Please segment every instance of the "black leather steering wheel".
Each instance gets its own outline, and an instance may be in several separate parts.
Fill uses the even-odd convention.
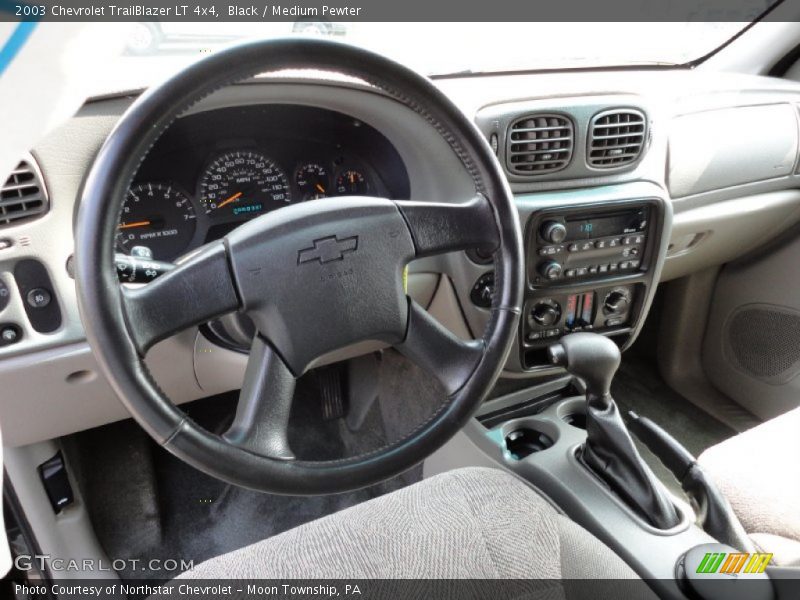
[[[104,373],[131,414],[159,444],[200,470],[233,484],[272,493],[301,494],[333,493],[362,487],[403,472],[439,448],[463,426],[494,384],[513,342],[519,318],[523,284],[523,257],[518,216],[500,166],[479,131],[429,80],[384,57],[345,44],[323,40],[287,39],[247,43],[210,56],[143,94],[123,116],[99,152],[85,182],[76,231],[76,276],[81,313],[90,343]],[[192,105],[223,86],[269,71],[307,68],[338,72],[361,79],[418,114],[445,139],[475,183],[474,197],[435,201],[399,201],[360,197],[301,203],[258,217],[183,259],[175,269],[137,290],[120,285],[114,267],[115,230],[127,190],[143,158],[166,128]],[[330,461],[295,460],[286,438],[295,381],[316,357],[362,340],[379,340],[393,347],[434,374],[447,390],[447,401],[405,438],[365,455]],[[183,329],[236,310],[245,312],[257,327],[233,424],[222,436],[203,429],[172,404],[150,376],[142,358],[152,345]],[[417,257],[478,247],[493,253],[496,289],[486,330],[480,340],[465,342],[455,337],[405,294],[402,283],[403,267]]]

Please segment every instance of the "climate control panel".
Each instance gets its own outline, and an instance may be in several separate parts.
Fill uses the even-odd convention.
[[[523,336],[523,344],[530,346],[536,346],[553,338],[576,331],[595,330],[600,332],[623,328],[629,325],[637,297],[637,285],[617,285],[573,293],[557,294],[542,297],[529,301],[526,306]]]

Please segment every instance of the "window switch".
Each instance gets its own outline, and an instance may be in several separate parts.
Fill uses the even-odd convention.
[[[72,504],[74,500],[73,491],[70,484],[64,460],[60,450],[56,455],[39,466],[38,470],[46,492],[55,513],[58,514],[66,507]]]

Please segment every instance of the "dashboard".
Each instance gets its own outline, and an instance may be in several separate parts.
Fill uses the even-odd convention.
[[[224,109],[192,115],[179,120],[168,129],[145,159],[129,189],[121,214],[117,234],[117,250],[122,253],[169,262],[207,242],[221,238],[243,222],[292,204],[310,201],[335,202],[337,196],[374,196],[400,199],[409,197],[409,181],[407,171],[397,151],[382,133],[361,121],[337,112],[313,107],[282,105],[266,105]]]
[[[659,284],[737,259],[800,220],[799,85],[774,79],[676,70],[644,70],[457,77],[436,83],[482,131],[507,176],[525,236],[527,268],[525,303],[515,348],[504,366],[503,377],[536,379],[555,375],[543,352],[552,339],[571,331],[592,328],[626,348],[636,339]],[[418,115],[390,97],[362,83],[317,78],[266,76],[215,92],[172,124],[151,150],[132,181],[118,227],[118,252],[171,262],[251,218],[297,202],[335,202],[340,195],[460,202],[474,194],[474,181],[440,135]],[[28,444],[127,417],[98,368],[82,327],[70,264],[74,246],[73,223],[83,180],[101,145],[137,94],[121,93],[89,101],[76,116],[38,143],[18,179],[39,178],[39,214],[0,225],[0,329],[11,328],[9,341],[0,341],[0,378],[6,391],[0,411],[6,445]],[[407,292],[455,335],[467,339],[480,333],[489,318],[493,265],[471,253],[455,252],[410,263]],[[155,346],[146,359],[157,382],[177,404],[229,391],[241,385],[247,356],[215,343],[195,327]],[[330,360],[361,356],[377,348],[365,345]]]

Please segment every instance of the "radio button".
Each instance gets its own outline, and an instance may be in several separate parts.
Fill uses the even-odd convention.
[[[576,252],[580,249],[579,248],[578,244],[573,243],[568,246],[568,251],[571,252]]]
[[[547,246],[539,249],[539,256],[548,256],[557,254],[563,251],[563,246]]]
[[[588,267],[588,270],[589,274],[597,274],[598,272],[598,266],[593,265],[593,266]]]
[[[576,273],[576,270],[574,269],[567,269],[564,274],[565,274],[565,277],[570,278],[575,277]]]
[[[598,270],[599,273],[607,273],[609,269],[610,265],[606,264],[604,265],[599,265]]]
[[[601,249],[605,248],[607,244],[607,240],[596,240],[594,244],[595,248],[600,249]]]
[[[624,244],[627,245],[641,244],[644,240],[644,235],[633,235],[632,236],[628,236],[624,238]]]
[[[639,251],[639,248],[634,246],[635,247],[628,247],[623,249],[622,254],[623,257],[627,257],[634,256],[638,255]]]
[[[622,242],[620,238],[614,238],[609,240],[608,241],[608,246],[611,247],[616,247],[622,244],[620,243]]]
[[[576,276],[581,277],[581,276],[585,276],[587,274],[587,270],[585,267],[581,267],[576,269]]]
[[[612,263],[608,265],[609,271],[609,272],[613,272],[618,270],[618,266],[616,263]]]
[[[594,243],[591,241],[585,241],[587,242],[582,242],[579,247],[581,252],[582,251],[586,251],[590,250],[594,248]]]
[[[640,264],[640,261],[638,260],[633,260],[629,262],[630,266],[630,268],[638,268]]]

